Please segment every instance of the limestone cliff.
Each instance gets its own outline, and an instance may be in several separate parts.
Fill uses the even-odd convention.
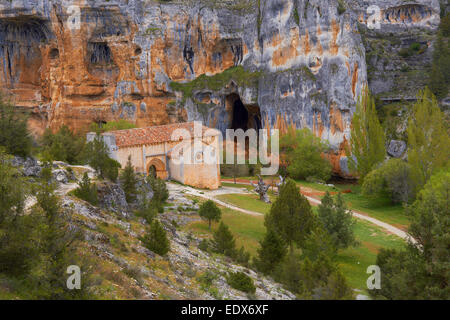
[[[91,121],[104,122],[124,118],[143,126],[183,121],[200,120],[223,131],[228,128],[251,128],[274,127],[283,129],[290,124],[300,127],[308,126],[319,136],[329,141],[334,150],[330,156],[336,171],[346,173],[346,160],[343,149],[348,139],[350,122],[358,92],[367,80],[376,93],[395,92],[397,74],[405,68],[391,59],[381,60],[370,52],[384,45],[374,40],[388,36],[395,40],[398,33],[406,34],[393,49],[407,46],[417,30],[421,30],[420,44],[429,47],[439,20],[439,0],[406,2],[398,0],[365,1],[361,0],[332,1],[328,0],[236,0],[232,1],[198,0],[173,1],[121,0],[98,1],[90,0],[0,0],[0,81],[2,89],[13,95],[17,107],[32,110],[31,127],[39,134],[46,126],[55,129],[65,123],[75,130],[84,130]],[[367,28],[367,8],[374,2],[381,7],[382,28],[374,31]],[[370,69],[376,69],[368,75],[367,54]],[[411,58],[407,65],[414,65],[415,59]],[[424,57],[429,57],[428,50],[424,49]]]

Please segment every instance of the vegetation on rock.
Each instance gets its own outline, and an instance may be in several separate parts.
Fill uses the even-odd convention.
[[[78,186],[79,187],[74,190],[73,189],[73,194],[77,197],[88,202],[93,205],[97,205],[98,203],[97,188],[95,184],[96,183],[91,183],[90,179],[87,172],[85,172],[81,181],[78,182]]]

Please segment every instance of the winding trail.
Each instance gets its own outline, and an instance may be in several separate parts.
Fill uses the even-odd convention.
[[[217,199],[216,196],[226,194],[252,194],[244,188],[239,188],[224,186],[217,190],[198,190],[191,187],[172,183],[167,183],[169,191],[176,191],[183,192],[187,194],[211,200],[227,208],[247,214],[255,216],[263,216],[264,214],[257,212],[246,210]],[[407,241],[416,242],[408,233],[394,226],[369,216],[369,215],[351,210],[349,210],[356,218],[367,221],[382,228],[387,232],[395,235]],[[315,198],[305,195],[305,196],[310,203],[315,206],[319,205],[321,201]],[[239,181],[238,184],[251,185],[249,182]],[[225,183],[230,181],[224,180]]]
[[[255,216],[263,216],[263,214],[261,213],[243,209],[220,200],[214,197],[219,195],[230,194],[250,194],[250,192],[246,192],[241,188],[225,187],[215,190],[209,190],[201,191],[188,186],[185,186],[168,182],[167,185],[169,192],[180,192],[191,195],[204,198],[205,199],[211,200],[227,208],[247,214]]]

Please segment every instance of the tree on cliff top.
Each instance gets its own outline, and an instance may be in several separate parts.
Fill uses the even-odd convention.
[[[14,107],[10,102],[6,102],[0,94],[0,146],[4,146],[7,153],[23,157],[30,155],[32,144],[32,140],[27,125],[27,117],[24,115],[16,111]]]
[[[355,171],[359,175],[360,183],[362,184],[366,175],[379,163],[383,161],[386,155],[385,144],[385,135],[378,118],[375,106],[375,100],[371,95],[368,88],[364,87],[359,98],[356,108],[356,112],[353,116],[351,132],[350,149],[347,153],[351,170]]]

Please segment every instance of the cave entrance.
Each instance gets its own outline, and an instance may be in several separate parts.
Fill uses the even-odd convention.
[[[259,129],[261,129],[261,120],[260,109],[258,105],[244,105],[240,97],[237,93],[232,93],[226,97],[226,109],[228,113],[229,117],[228,128],[234,130],[241,129],[245,131],[252,129],[256,130],[256,137],[260,136],[259,135]],[[246,136],[244,149],[246,161],[249,159],[250,143],[249,136]],[[236,135],[232,143],[234,143],[235,153],[239,153],[238,149],[238,141]],[[259,139],[257,139],[256,143],[259,144]]]
[[[255,129],[259,134],[259,129],[261,129],[261,119],[260,110],[259,106],[255,105],[244,105],[238,94],[235,93],[228,95],[226,99],[227,109],[230,116],[229,128],[234,130],[241,129],[245,131],[249,129]]]

